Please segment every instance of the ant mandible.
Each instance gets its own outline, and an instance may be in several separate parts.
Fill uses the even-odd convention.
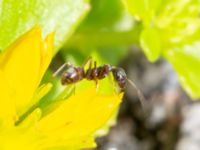
[[[89,57],[85,63],[81,66],[76,67],[69,63],[66,63],[59,68],[59,69],[52,75],[55,76],[62,70],[67,66],[68,66],[68,69],[62,73],[61,78],[61,84],[64,85],[68,85],[76,83],[84,79],[88,80],[92,80],[96,82],[96,86],[98,84],[98,80],[104,79],[106,77],[111,73],[112,73],[114,80],[118,85],[119,87],[119,92],[125,92],[125,90],[127,82],[131,84],[134,89],[136,90],[140,100],[143,107],[145,107],[146,104],[144,96],[134,83],[129,79],[128,79],[126,74],[123,68],[117,67],[107,64],[102,65],[97,67],[96,62],[95,60],[94,63],[94,67],[92,67],[92,62],[93,62],[91,57]],[[85,71],[84,67],[88,62],[89,64],[88,70],[87,68]]]

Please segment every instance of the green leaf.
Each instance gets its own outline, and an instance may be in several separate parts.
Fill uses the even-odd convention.
[[[180,0],[166,0],[168,1],[163,1],[160,6],[158,14],[156,16],[155,23],[156,21],[156,26],[158,26],[160,28],[165,28],[170,26],[171,24],[183,22],[179,20],[184,18],[187,19],[191,18],[195,18],[198,16],[199,12],[199,1],[197,0],[188,0],[184,1]]]
[[[149,25],[156,14],[158,9],[161,4],[162,0],[150,0],[152,1],[148,0],[126,0],[127,4],[126,4],[128,9],[131,14],[140,20],[142,20],[144,24],[148,26],[148,23]]]
[[[145,3],[148,1],[140,0],[127,0],[128,5],[127,3],[128,8],[132,15],[133,15],[141,19],[142,20],[146,19],[147,15],[146,17],[147,11],[147,5],[149,4]]]
[[[200,10],[199,8],[200,2],[199,0],[188,0],[184,1],[180,0],[168,0],[164,1],[148,0],[144,1],[130,0],[125,0],[130,4],[129,11],[136,17],[140,16],[143,26],[143,30],[140,37],[140,43],[147,57],[151,61],[156,61],[162,53],[169,62],[173,65],[179,76],[180,81],[183,86],[190,95],[195,98],[200,97],[200,73],[198,68],[200,64],[199,49],[199,45],[195,42],[200,40],[200,20],[199,16]]]
[[[130,12],[134,11],[137,13],[132,13],[135,17],[143,15],[142,19],[143,25],[143,31],[141,37],[145,37],[145,39],[140,41],[142,42],[147,41],[147,38],[152,38],[151,34],[152,35],[157,35],[157,39],[160,39],[162,51],[175,47],[179,47],[177,45],[181,47],[190,40],[190,42],[193,42],[192,39],[196,40],[196,34],[195,34],[200,27],[200,23],[199,14],[200,12],[199,7],[200,1],[196,0],[183,1],[181,0],[168,0],[164,1],[156,0],[147,0],[143,1],[135,0],[127,0],[129,7]],[[149,44],[140,43],[146,51]],[[152,55],[148,53],[156,53],[153,48],[148,50],[151,50],[147,53],[147,56]],[[145,10],[141,11],[144,6]],[[148,41],[144,43],[149,43]],[[157,31],[157,33],[154,32]],[[152,57],[147,57],[150,58]]]
[[[95,0],[91,1],[91,3],[92,8],[91,11],[87,17],[83,24],[83,26],[87,27],[89,26],[95,28],[100,28],[111,27],[117,23],[123,16],[124,10],[123,4],[121,0]]]
[[[36,25],[41,25],[43,29],[43,34],[45,35],[50,32],[55,31],[55,45],[57,50],[64,42],[73,32],[75,28],[89,9],[88,0],[28,0],[30,1],[24,0],[2,0],[0,3],[0,36],[1,34],[0,41],[0,49],[3,50],[11,43],[22,34],[29,30],[31,28]]]
[[[189,94],[195,99],[200,97],[200,68],[199,70],[200,62],[200,42],[194,42],[193,44],[189,45],[185,45],[185,46],[181,48],[177,48],[171,49],[165,52],[164,55],[167,60],[172,64],[174,68],[177,72],[179,76],[179,79],[182,85]]]
[[[141,34],[140,41],[142,47],[146,55],[151,62],[156,61],[160,55],[161,49],[161,42],[159,38],[159,34],[157,30],[154,28],[147,28],[143,30]]]
[[[141,24],[137,24],[134,18],[128,13],[123,4],[122,0],[94,0],[92,1],[91,2],[91,10],[89,14],[82,24],[80,26],[74,35],[73,35],[65,46],[65,48],[76,48],[80,49],[97,48],[108,48],[129,46],[133,44],[134,43],[138,43],[138,37],[140,32],[141,26]]]

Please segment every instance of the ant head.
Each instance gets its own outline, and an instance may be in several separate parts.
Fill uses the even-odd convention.
[[[124,92],[126,87],[126,82],[127,82],[135,89],[137,93],[143,109],[145,109],[146,112],[146,110],[149,111],[149,110],[146,99],[145,98],[142,93],[137,87],[134,82],[133,82],[129,79],[128,79],[126,74],[124,70],[125,69],[113,67],[112,70],[113,75],[114,79],[118,84],[120,88],[120,92]]]
[[[114,67],[113,69],[112,67],[112,71],[114,79],[118,84],[120,88],[120,92],[124,92],[125,90],[126,83],[127,79],[127,76],[124,70],[125,69],[119,68]]]

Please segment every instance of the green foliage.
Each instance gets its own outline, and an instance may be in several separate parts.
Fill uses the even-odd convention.
[[[199,68],[200,64],[200,51],[199,53],[200,46],[200,42],[195,42],[189,45],[186,45],[183,47],[176,48],[166,51],[164,55],[168,61],[169,60],[171,62],[178,74],[180,78],[180,80],[183,86],[190,95],[194,98],[199,98],[200,84],[200,72]]]
[[[31,28],[36,25],[40,25],[43,27],[44,35],[50,32],[55,31],[55,43],[57,50],[73,32],[75,28],[86,13],[89,9],[88,0],[28,0],[30,1],[24,0],[2,0],[0,3],[0,33],[1,37],[0,38],[0,49],[2,50],[4,49],[23,33],[27,31]]]
[[[140,42],[143,49],[148,59],[153,62],[157,60],[161,54],[163,56],[170,61],[178,73],[181,82],[184,88],[188,91],[190,95],[196,98],[200,96],[200,78],[198,68],[200,65],[198,54],[200,47],[196,44],[200,37],[200,25],[199,10],[200,2],[197,0],[188,0],[184,1],[180,0],[168,0],[164,1],[158,0],[126,0],[128,8],[131,14],[141,21],[143,25],[143,29],[140,38]]]
[[[92,1],[91,2],[92,8],[90,13],[86,19],[85,20],[83,24],[84,27],[86,28],[90,26],[90,27],[95,28],[111,28],[115,25],[118,20],[123,17],[124,6],[123,6],[121,1],[119,0],[108,0],[110,1],[104,0],[94,0]]]
[[[132,45],[134,43],[138,43],[138,36],[141,28],[140,24],[136,24],[134,17],[133,17],[128,13],[123,4],[121,0],[94,0],[92,1],[91,2],[91,10],[87,17],[79,27],[75,34],[71,36],[71,37],[67,43],[66,42],[65,48],[76,48],[80,49],[97,48],[115,48]]]
[[[145,53],[150,61],[154,61],[157,60],[160,55],[161,49],[161,42],[159,38],[159,32],[154,28],[145,28],[141,34],[140,38],[140,42],[143,49]],[[153,53],[152,51],[153,49]]]

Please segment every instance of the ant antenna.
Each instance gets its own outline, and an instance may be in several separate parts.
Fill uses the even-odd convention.
[[[147,100],[146,99],[140,90],[135,84],[134,82],[127,78],[127,82],[128,81],[131,86],[132,84],[132,86],[136,91],[141,103],[142,106],[146,111],[147,107],[147,101],[146,103]]]

